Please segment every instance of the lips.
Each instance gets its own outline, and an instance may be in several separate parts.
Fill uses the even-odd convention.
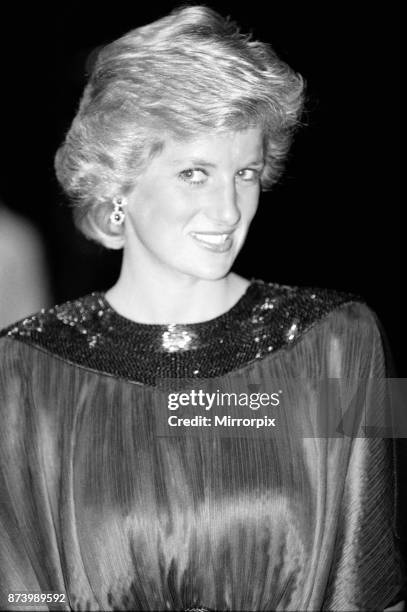
[[[223,234],[210,234],[193,232],[192,235],[199,240],[213,244],[220,244],[224,243],[230,234],[227,233]]]
[[[232,243],[231,232],[219,233],[221,232],[191,232],[191,235],[195,241],[199,243],[203,247],[213,251],[220,252],[224,252],[230,249]]]

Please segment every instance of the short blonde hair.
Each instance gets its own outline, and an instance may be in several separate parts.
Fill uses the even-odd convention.
[[[55,165],[58,180],[73,204],[75,222],[87,237],[100,242],[109,248],[120,248],[123,242],[109,222],[113,196],[127,194],[134,186],[138,175],[163,146],[163,133],[186,139],[205,133],[238,130],[259,125],[263,127],[266,163],[261,179],[262,190],[270,189],[280,175],[295,129],[299,122],[304,96],[303,78],[277,57],[270,45],[252,40],[250,35],[243,35],[234,23],[205,6],[189,6],[174,11],[164,18],[133,30],[101,49],[96,60],[77,113],[63,143],[56,154]]]

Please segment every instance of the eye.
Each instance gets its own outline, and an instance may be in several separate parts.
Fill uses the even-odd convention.
[[[243,181],[248,182],[256,182],[259,180],[260,172],[259,170],[249,168],[245,168],[237,172],[237,174]]]
[[[197,185],[205,182],[208,176],[205,170],[198,168],[192,168],[182,171],[178,176],[183,180],[188,183]]]

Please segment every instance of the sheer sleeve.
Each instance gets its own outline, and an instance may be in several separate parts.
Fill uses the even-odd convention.
[[[30,349],[21,343],[2,337],[0,343],[0,556],[0,608],[13,610],[26,609],[22,602],[19,606],[11,603],[9,595],[13,592],[26,593],[65,592],[63,582],[55,531],[53,526],[54,516],[46,482],[47,458],[45,448],[37,448],[33,442],[38,425],[33,416],[34,411],[29,400],[29,387],[24,356]],[[37,604],[29,606],[31,610],[66,609],[70,607]]]
[[[350,438],[350,452],[338,522],[335,550],[323,610],[381,610],[402,599],[403,573],[402,562],[398,547],[397,524],[397,479],[395,457],[395,444],[389,433],[389,419],[386,386],[386,367],[381,336],[375,314],[363,304],[351,304],[344,312],[333,316],[326,337],[327,373],[329,377],[339,379],[341,397],[346,398],[342,423],[344,436]]]

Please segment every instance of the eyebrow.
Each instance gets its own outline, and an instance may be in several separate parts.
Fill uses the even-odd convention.
[[[185,158],[183,159],[176,159],[171,161],[172,165],[185,164],[200,166],[204,166],[214,168],[218,167],[216,164],[209,162],[201,158]],[[264,163],[264,159],[261,158],[250,162],[244,165],[245,167],[254,166],[262,166]]]

